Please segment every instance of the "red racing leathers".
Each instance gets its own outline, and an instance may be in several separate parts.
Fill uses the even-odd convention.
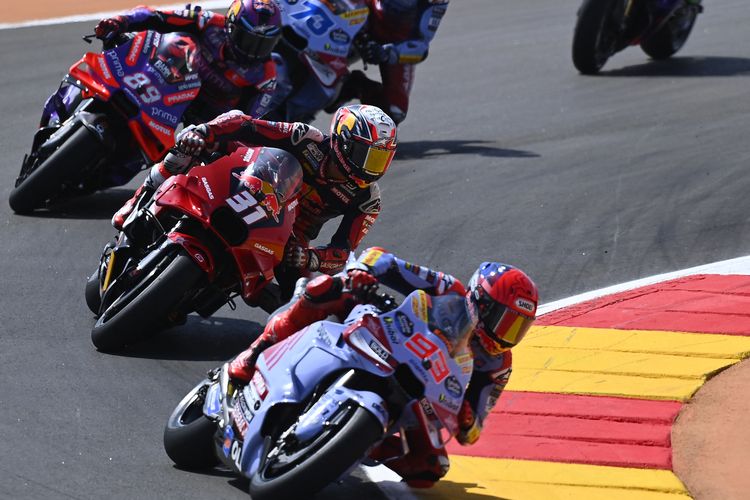
[[[207,143],[223,144],[230,149],[237,142],[245,144],[275,147],[292,153],[301,164],[304,176],[297,217],[293,230],[293,245],[308,247],[311,241],[317,237],[323,225],[330,219],[343,216],[339,226],[328,245],[309,249],[309,262],[306,270],[333,274],[342,270],[351,250],[355,250],[379,215],[381,203],[379,187],[376,182],[362,187],[349,180],[334,181],[328,173],[337,167],[332,156],[330,138],[314,127],[301,123],[273,122],[255,119],[238,112],[229,112],[206,124],[208,134]],[[294,283],[301,273],[293,269],[284,269],[276,274],[283,289],[289,290],[285,298],[289,298]]]
[[[455,321],[451,321],[451,327],[478,329],[476,312],[468,311],[474,305],[467,300],[465,286],[452,276],[406,262],[379,248],[370,248],[362,254],[355,264],[348,266],[348,272],[335,276],[321,276],[307,283],[304,290],[297,290],[295,298],[289,307],[271,317],[263,333],[251,346],[232,361],[229,370],[231,376],[239,380],[248,381],[252,376],[258,355],[266,348],[286,338],[312,323],[333,314],[343,320],[360,297],[367,294],[374,284],[381,283],[407,295],[418,288],[434,296],[433,302],[440,300],[449,302],[447,309],[457,311]],[[484,422],[508,381],[511,371],[512,355],[509,350],[492,353],[488,352],[475,334],[469,344],[474,357],[474,370],[459,413],[460,432],[456,437],[461,444],[473,444],[479,437]],[[428,437],[421,428],[410,428],[405,432],[410,452],[402,457],[400,437],[390,436],[372,452],[371,457],[384,463],[404,478],[413,487],[428,487],[447,473],[449,462],[445,448],[433,448]],[[445,325],[446,317],[442,316],[440,325]],[[352,292],[341,293],[345,286]],[[431,306],[427,316],[432,317]]]
[[[234,59],[229,48],[224,15],[202,10],[199,6],[178,10],[161,11],[145,6],[139,6],[124,14],[113,18],[108,22],[119,23],[118,32],[152,30],[163,33],[176,32],[186,32],[196,36],[201,49],[194,57],[194,63],[201,79],[202,85],[198,100],[191,109],[203,121],[207,121],[224,112],[234,109],[240,109],[253,116],[261,116],[265,114],[276,84],[276,66],[270,57],[250,63],[240,63]]]

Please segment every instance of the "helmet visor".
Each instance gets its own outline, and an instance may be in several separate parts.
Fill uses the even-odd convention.
[[[229,37],[233,45],[234,49],[244,56],[250,58],[260,59],[268,57],[272,51],[280,37],[281,33],[280,29],[276,26],[262,26],[256,27],[252,26],[244,19],[238,19],[233,29],[229,29]]]
[[[361,142],[353,141],[349,158],[350,162],[358,168],[360,172],[374,179],[380,178],[385,173],[395,154],[395,150],[388,150],[370,146]]]
[[[482,320],[487,334],[504,348],[509,348],[514,346],[520,342],[526,334],[533,323],[534,319],[522,315],[502,304],[498,303],[493,303],[482,313]]]

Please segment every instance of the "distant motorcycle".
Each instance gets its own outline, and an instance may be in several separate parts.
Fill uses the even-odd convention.
[[[471,329],[441,330],[427,321],[427,301],[432,300],[433,307],[440,308],[439,298],[429,297],[422,291],[414,291],[397,308],[392,297],[382,294],[374,295],[369,304],[355,306],[343,324],[329,321],[316,322],[263,352],[256,363],[256,372],[248,385],[231,383],[226,365],[214,371],[183,398],[168,420],[164,434],[164,446],[169,457],[179,466],[189,468],[206,468],[222,463],[236,473],[250,478],[249,491],[252,499],[308,498],[367,459],[368,451],[388,435],[404,431],[404,426],[421,428],[435,448],[443,446],[458,430],[457,414],[472,373],[473,358],[466,348]]]
[[[99,316],[91,334],[92,341],[99,350],[116,351],[178,321],[194,311],[207,318],[238,294],[250,305],[261,305],[263,289],[274,279],[274,268],[280,264],[296,215],[297,195],[302,185],[302,169],[294,156],[280,149],[263,147],[242,147],[208,165],[192,167],[187,174],[175,175],[164,182],[152,196],[143,193],[115,241],[105,246],[98,268],[88,280],[85,293],[88,307]]]
[[[277,63],[277,86],[269,115],[272,120],[310,122],[317,112],[324,108],[334,100],[348,74],[349,59],[356,40],[367,18],[369,11],[364,0],[350,0],[343,2],[329,2],[322,0],[279,0],[283,25],[282,38],[276,48],[274,58]]]
[[[572,55],[575,66],[581,74],[595,74],[600,70],[611,56],[631,45],[640,45],[643,51],[652,58],[658,60],[669,58],[682,48],[692,30],[697,16],[703,9],[700,0],[585,0],[579,9],[573,38]]]
[[[192,120],[185,120],[186,110],[200,92],[201,82],[192,62],[197,43],[190,35],[182,33],[161,34],[153,31],[145,31],[132,35],[124,35],[118,40],[105,43],[105,48],[120,42],[118,46],[97,53],[89,52],[72,66],[57,90],[45,103],[39,129],[35,135],[30,153],[24,157],[21,170],[9,199],[10,206],[16,213],[27,213],[43,205],[46,200],[78,196],[109,187],[126,184],[145,166],[160,160],[173,144],[176,128]]]

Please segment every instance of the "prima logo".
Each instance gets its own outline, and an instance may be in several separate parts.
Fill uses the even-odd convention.
[[[155,118],[160,119],[169,123],[175,126],[179,120],[179,119],[176,115],[169,113],[158,107],[153,106],[151,109],[151,116]]]

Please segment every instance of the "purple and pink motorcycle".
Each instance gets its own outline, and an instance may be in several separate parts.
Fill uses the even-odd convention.
[[[102,53],[88,52],[72,66],[57,90],[45,103],[39,128],[34,137],[31,150],[25,157],[9,201],[11,208],[18,213],[28,213],[48,202],[83,195],[102,189],[125,184],[145,167],[161,159],[173,144],[175,134],[182,126],[191,122],[189,108],[200,92],[201,81],[192,64],[197,45],[190,35],[182,33],[161,34],[153,31],[146,31],[135,34],[125,35],[113,42],[105,41]]]

